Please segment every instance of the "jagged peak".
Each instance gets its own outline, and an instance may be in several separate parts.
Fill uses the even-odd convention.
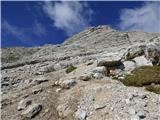
[[[101,29],[102,30],[113,30],[111,26],[107,25],[100,25],[96,26],[93,26],[89,27],[84,31],[88,31],[93,32],[93,31]]]

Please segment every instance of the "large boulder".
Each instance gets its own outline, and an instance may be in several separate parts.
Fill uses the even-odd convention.
[[[103,58],[98,60],[97,66],[105,66],[106,68],[106,69],[107,73],[106,71],[107,76],[114,76],[120,73],[124,68],[124,66],[122,62],[122,56],[120,55],[116,55],[118,54],[108,57]]]
[[[97,63],[97,66],[101,66],[112,67],[121,65],[121,57],[108,57],[100,59],[99,59]]]
[[[90,75],[94,78],[96,79],[100,79],[104,77],[108,74],[106,67],[102,66],[98,67],[96,67],[90,71]]]
[[[147,66],[153,66],[151,61],[149,60],[144,56],[140,56],[133,59],[135,61],[136,65],[136,67]]]

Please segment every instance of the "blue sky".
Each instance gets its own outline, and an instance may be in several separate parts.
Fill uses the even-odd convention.
[[[30,1],[14,1],[6,2],[2,1],[1,4],[1,33],[2,31],[1,40],[1,47],[22,46],[40,46],[46,44],[58,44],[62,43],[66,39],[90,26],[105,25],[109,25],[118,30],[122,30],[126,31],[133,30],[142,30],[148,32],[160,32],[160,2],[139,2],[141,1],[133,2],[121,2],[123,1],[116,2],[112,1],[108,2],[104,1],[98,2],[99,1],[77,2],[42,2],[34,1],[36,2]]]

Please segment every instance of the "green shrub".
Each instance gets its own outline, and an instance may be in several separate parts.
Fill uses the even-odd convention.
[[[131,60],[137,56],[131,54],[131,53],[128,52],[126,56],[126,60]]]
[[[123,80],[120,81],[122,81],[124,85],[129,86],[139,86],[137,87],[145,86],[149,86],[153,83],[156,84],[160,84],[160,66],[152,66],[154,67],[148,66],[144,66],[146,67],[141,67],[136,69],[131,73],[133,74],[128,75],[127,74]],[[147,88],[147,90],[150,89],[151,92],[151,89],[157,90],[157,88],[152,88],[151,86],[151,88]]]
[[[75,70],[76,69],[78,68],[72,65],[71,65],[66,69],[65,73],[66,71],[67,74]]]

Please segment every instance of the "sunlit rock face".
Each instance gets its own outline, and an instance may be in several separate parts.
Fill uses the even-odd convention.
[[[134,70],[142,66],[151,66],[160,65],[160,33],[132,32],[124,32],[115,30],[108,26],[101,25],[96,27],[91,27],[73,36],[60,45],[48,45],[37,47],[23,48],[25,47],[5,48],[2,49],[2,61],[1,72],[2,76],[1,80],[2,104],[1,109],[2,120],[19,120],[23,119],[44,120],[76,120],[124,120],[137,119],[152,120],[158,120],[159,115],[158,111],[159,95],[151,92],[147,91],[142,87],[137,88],[124,86],[121,82],[113,79],[113,77],[124,79],[124,75],[129,74]],[[71,65],[74,69],[69,68]],[[65,71],[69,69],[69,73]]]

